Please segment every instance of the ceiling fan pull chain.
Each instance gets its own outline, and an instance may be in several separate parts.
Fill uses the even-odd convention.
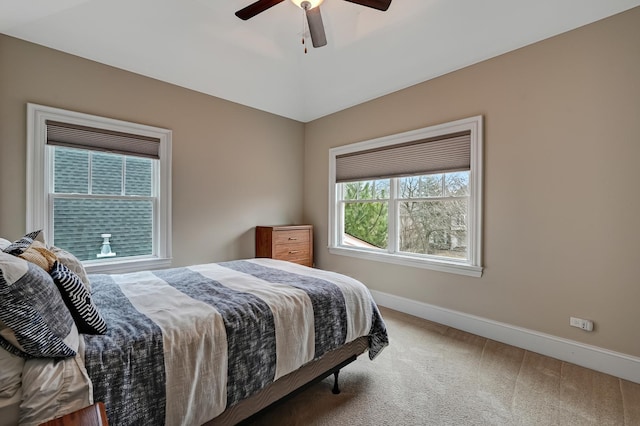
[[[304,48],[304,54],[307,54],[307,49],[305,41],[306,35],[306,25],[307,23],[305,11],[303,9],[302,18],[303,25],[302,34],[302,44]]]

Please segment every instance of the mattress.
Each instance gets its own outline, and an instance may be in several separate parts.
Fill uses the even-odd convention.
[[[362,283],[343,275],[271,259],[244,260],[127,274],[90,276],[93,299],[110,328],[105,336],[85,336],[85,365],[93,385],[94,399],[105,403],[110,424],[201,424],[218,416],[227,409],[259,392],[278,379],[333,350],[362,336],[368,336],[370,358],[374,358],[388,342],[384,323],[367,289]]]

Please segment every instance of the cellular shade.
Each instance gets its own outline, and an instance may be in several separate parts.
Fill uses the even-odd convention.
[[[67,147],[93,150],[148,158],[159,159],[160,139],[152,137],[85,126],[46,120],[47,136],[47,144]]]
[[[336,156],[336,182],[343,182],[386,178],[470,170],[470,131],[463,132],[414,141],[340,155]]]

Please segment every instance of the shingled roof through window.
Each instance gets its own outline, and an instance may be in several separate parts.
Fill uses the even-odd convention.
[[[75,198],[56,198],[54,202],[54,244],[71,252],[81,260],[95,260],[100,252],[103,240],[100,234],[107,233],[112,235],[110,239],[112,251],[116,253],[118,258],[152,254],[153,201],[147,198],[114,199]],[[55,147],[55,192],[69,194],[88,194],[90,184],[93,194],[112,195],[121,195],[124,178],[124,195],[143,196],[151,196],[152,160],[111,154]]]

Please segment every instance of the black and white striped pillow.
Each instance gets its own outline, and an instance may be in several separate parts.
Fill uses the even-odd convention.
[[[37,230],[27,234],[12,243],[7,247],[3,249],[4,252],[15,256],[18,256],[26,251],[41,234],[41,230]]]
[[[78,276],[68,268],[57,260],[54,264],[50,274],[59,290],[65,303],[73,318],[80,333],[89,334],[104,334],[108,330],[105,322],[91,298],[90,294]]]

